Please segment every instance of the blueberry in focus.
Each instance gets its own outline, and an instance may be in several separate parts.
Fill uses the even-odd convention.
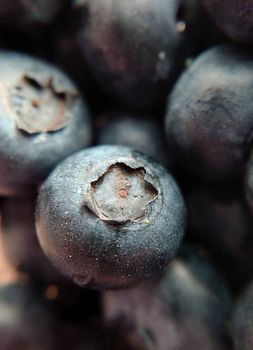
[[[161,101],[166,97],[169,87],[184,64],[184,60],[192,50],[195,43],[193,33],[197,24],[198,34],[203,32],[200,19],[202,15],[200,1],[182,0],[153,0],[124,2],[112,0],[101,1],[97,0],[87,0],[81,6],[79,1],[76,2],[80,12],[80,27],[77,31],[77,38],[85,59],[88,63],[96,79],[105,92],[120,100],[124,104],[141,108],[149,107]]]
[[[202,0],[208,12],[219,28],[221,30],[225,33],[232,39],[245,43],[253,44],[253,1],[251,0]]]
[[[122,113],[117,113],[110,117],[106,125],[98,129],[96,140],[97,140],[97,144],[116,145],[125,145],[137,150],[154,158],[161,163],[165,165],[168,164],[168,158],[166,147],[165,135],[159,125],[156,121],[147,116],[131,115]]]
[[[194,350],[198,349],[207,350],[225,350],[228,342],[226,323],[229,319],[230,305],[230,294],[221,277],[208,261],[193,249],[185,246],[177,257],[169,265],[164,276],[158,281],[149,285],[120,291],[104,291],[103,296],[104,317],[107,322],[121,323],[129,337],[129,344],[142,340],[146,345],[145,349],[168,350]]]
[[[36,189],[39,184],[48,174],[56,164],[71,154],[89,145],[91,138],[91,124],[89,112],[76,87],[61,71],[45,62],[27,55],[9,52],[0,52],[0,72],[1,76],[0,99],[0,195],[9,196],[24,196],[31,195]]]
[[[175,154],[176,162],[189,172],[199,177],[218,182],[231,181],[242,174],[252,138],[252,132],[253,121],[252,117],[253,103],[252,97],[253,89],[253,53],[238,47],[228,46],[219,46],[210,49],[200,55],[179,79],[169,98],[166,119],[166,132],[171,154]]]
[[[70,277],[77,283],[84,286],[114,288],[125,287],[157,278],[160,273],[174,256],[180,244],[184,230],[185,212],[183,199],[174,180],[163,167],[151,159],[130,148],[122,146],[98,146],[80,152],[66,159],[55,169],[41,187],[37,203],[36,218],[36,224],[39,240],[44,251],[48,257],[62,272]]]

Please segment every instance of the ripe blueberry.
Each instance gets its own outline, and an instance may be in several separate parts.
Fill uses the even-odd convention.
[[[253,102],[252,98],[253,88],[253,57],[252,53],[242,49],[230,46],[220,46],[208,50],[199,56],[178,81],[168,101],[168,107],[166,119],[166,129],[169,146],[177,161],[188,171],[200,177],[211,180],[220,181],[229,181],[242,174],[252,136],[253,121],[252,116]]]
[[[31,194],[57,163],[71,154],[87,146],[91,139],[91,132],[90,117],[86,107],[77,89],[73,84],[61,71],[46,63],[27,55],[8,52],[0,52],[0,73],[1,77],[0,92],[0,195],[13,195],[18,196]]]
[[[184,229],[185,210],[183,200],[175,182],[162,166],[138,152],[123,146],[98,146],[78,153],[70,157],[60,164],[52,173],[41,188],[38,199],[36,212],[38,237],[44,251],[51,261],[64,273],[69,276],[78,284],[99,287],[125,287],[156,278],[174,256],[180,244]]]
[[[82,24],[77,35],[84,56],[97,80],[106,92],[116,97],[126,104],[137,107],[144,107],[151,106],[166,96],[169,86],[174,80],[178,70],[182,68],[188,53],[192,51],[190,47],[194,42],[191,36],[195,21],[199,18],[200,8],[200,1],[182,0],[153,0],[124,2],[116,0],[101,1],[97,0],[89,0],[84,2],[82,10],[83,14]]]

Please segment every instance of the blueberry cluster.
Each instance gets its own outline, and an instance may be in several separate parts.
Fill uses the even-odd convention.
[[[253,350],[253,343],[253,63],[253,0],[0,0],[0,326],[0,350]]]

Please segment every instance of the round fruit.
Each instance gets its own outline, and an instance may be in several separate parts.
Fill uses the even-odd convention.
[[[58,268],[80,285],[103,287],[125,287],[148,280],[156,278],[175,254],[181,241],[184,229],[185,210],[183,200],[175,182],[165,169],[154,161],[138,152],[123,146],[98,146],[73,155],[60,164],[49,177],[41,188],[37,204],[37,231],[40,242],[45,253]]]
[[[147,0],[143,1],[133,0],[129,2],[114,0],[88,0],[83,3],[82,14],[83,12],[78,38],[84,56],[97,80],[106,92],[126,104],[137,107],[144,107],[151,106],[166,97],[169,88],[179,70],[184,66],[184,61],[195,43],[192,34],[195,22],[200,25],[200,0]],[[200,32],[198,27],[198,36]]]
[[[253,121],[252,116],[253,102],[252,98],[253,88],[253,55],[249,51],[230,46],[218,46],[207,51],[200,55],[178,81],[168,101],[168,107],[166,119],[166,131],[171,155],[174,154],[177,161],[188,171],[200,177],[217,181],[228,181],[234,179],[243,173],[245,161],[252,138]]]
[[[0,92],[0,195],[8,196],[31,195],[36,189],[39,184],[48,174],[56,164],[71,154],[87,146],[91,139],[91,126],[89,113],[76,87],[61,71],[45,62],[27,55],[9,52],[0,52],[0,73],[1,77]]]

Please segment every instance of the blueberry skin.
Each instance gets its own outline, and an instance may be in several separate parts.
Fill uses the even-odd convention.
[[[230,38],[238,41],[243,43],[247,43],[252,44],[253,42],[252,34],[253,34],[253,0],[222,0],[224,1],[216,0],[202,0],[205,6],[212,19],[223,32],[227,34]]]
[[[102,288],[116,288],[129,286],[156,278],[176,253],[182,238],[184,229],[185,213],[184,203],[179,190],[173,179],[162,166],[138,152],[123,146],[98,146],[78,153],[68,158],[57,167],[42,186],[38,197],[36,215],[36,224],[39,240],[44,251],[50,260],[65,274],[69,276],[77,283],[81,285]]]
[[[235,350],[251,350],[253,346],[253,286],[252,281],[251,283],[237,301],[236,305],[233,312],[232,323],[232,332],[234,347]]]
[[[253,55],[245,50],[230,46],[218,46],[207,51],[200,55],[189,68],[181,76],[168,100],[166,119],[166,131],[168,143],[171,150],[171,154],[175,154],[178,163],[194,175],[210,180],[219,182],[231,180],[242,174],[246,157],[252,137],[251,132],[253,125],[252,115],[253,101],[251,97],[253,92]]]
[[[68,156],[89,145],[91,138],[91,122],[87,108],[75,86],[62,72],[47,63],[26,55],[9,52],[0,52],[0,71],[2,84],[0,90],[0,195],[7,196],[25,196],[32,195],[41,181],[45,178],[55,165]]]
[[[166,273],[159,281],[144,287],[133,288],[129,290],[115,291],[104,291],[103,296],[104,317],[107,322],[122,322],[126,329],[132,330],[130,343],[141,338],[146,344],[146,349],[167,350],[193,350],[199,348],[205,350],[226,350],[227,337],[226,322],[229,317],[231,298],[229,292],[218,273],[212,267],[208,261],[192,249],[188,247],[183,249],[168,267]]]
[[[85,59],[88,63],[96,79],[105,92],[117,98],[124,104],[141,108],[149,107],[165,99],[169,86],[175,79],[176,74],[183,66],[188,53],[193,51],[191,46],[194,42],[191,35],[200,16],[200,1],[162,0],[153,0],[124,2],[115,0],[89,0],[84,3],[82,10],[83,14],[82,24],[77,36]],[[198,34],[202,31],[198,30]]]
[[[134,115],[122,114],[118,113],[108,120],[107,124],[98,130],[97,135],[97,144],[101,145],[105,144],[110,145],[123,145],[131,147],[154,158],[161,163],[165,165],[168,164],[168,157],[165,136],[157,123],[149,117]]]

